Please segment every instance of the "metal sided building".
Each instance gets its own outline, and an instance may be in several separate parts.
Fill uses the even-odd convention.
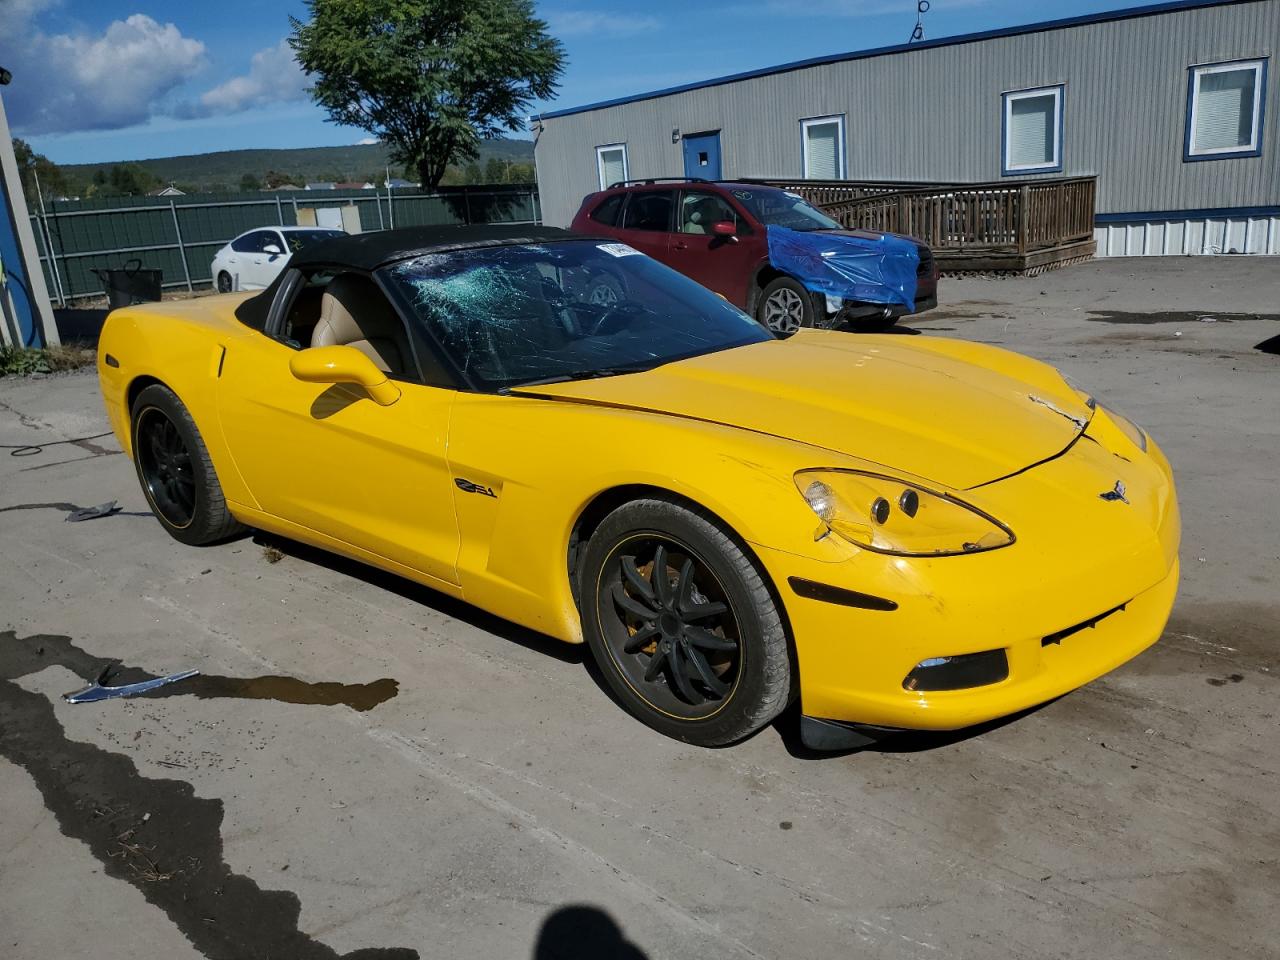
[[[1280,0],[1180,0],[1105,13],[805,60],[541,115],[535,119],[537,172],[545,223],[567,226],[585,195],[617,180],[688,175],[712,179],[746,177],[969,183],[1076,176],[1097,176],[1095,228],[1099,256],[1228,253],[1280,254],[1280,72],[1271,61],[1280,43]]]

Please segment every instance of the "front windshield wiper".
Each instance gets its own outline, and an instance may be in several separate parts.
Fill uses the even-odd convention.
[[[640,372],[652,369],[652,365],[639,365],[623,367],[600,367],[566,373],[510,384],[499,389],[498,393],[508,393],[513,389],[588,379],[608,377]]]

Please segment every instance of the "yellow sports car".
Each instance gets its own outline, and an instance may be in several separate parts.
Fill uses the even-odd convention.
[[[862,745],[892,729],[956,729],[1042,703],[1102,675],[1154,642],[1167,622],[1178,580],[1179,515],[1169,463],[1142,429],[1073,386],[1047,364],[991,347],[930,337],[868,336],[809,330],[780,341],[720,297],[625,245],[537,227],[418,228],[337,238],[304,249],[266,291],[117,309],[100,337],[99,372],[106,409],[160,524],[182,543],[205,544],[257,527],[373,564],[570,643],[586,642],[612,689],[634,715],[659,731],[695,744],[725,745],[753,733],[799,697],[804,741],[818,749]]]

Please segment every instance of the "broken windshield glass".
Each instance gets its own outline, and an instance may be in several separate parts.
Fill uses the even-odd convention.
[[[534,382],[551,382],[630,373],[681,359],[770,339],[771,335],[740,310],[693,281],[622,244],[577,240],[537,245],[507,245],[426,255],[385,268],[393,284],[401,289],[427,333],[441,344],[461,371],[481,389],[500,390]]]

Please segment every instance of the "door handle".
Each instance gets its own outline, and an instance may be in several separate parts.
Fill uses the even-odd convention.
[[[688,244],[683,241],[679,241],[674,244],[674,249],[679,250],[688,250]]]

